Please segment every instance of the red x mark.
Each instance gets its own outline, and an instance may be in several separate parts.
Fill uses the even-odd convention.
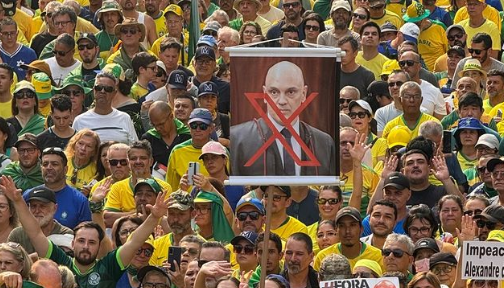
[[[296,163],[300,166],[319,166],[321,165],[313,153],[302,139],[299,134],[297,134],[291,124],[294,119],[318,96],[318,93],[312,92],[307,98],[294,112],[287,120],[280,110],[267,93],[245,93],[245,95],[254,108],[260,115],[267,125],[271,130],[273,134],[256,152],[243,166],[248,167],[252,165],[277,138]],[[266,100],[283,123],[285,127],[289,130],[292,136],[300,145],[302,150],[307,156],[309,160],[303,161],[298,157],[281,133],[276,128],[267,115],[265,111],[262,110],[256,99]]]

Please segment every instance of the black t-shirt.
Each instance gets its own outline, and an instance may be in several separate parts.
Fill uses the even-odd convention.
[[[412,206],[420,204],[425,204],[431,208],[435,207],[438,203],[438,202],[443,196],[447,194],[447,192],[443,186],[436,186],[431,184],[428,188],[420,191],[416,191],[412,190],[411,192],[411,196],[407,203],[408,206]]]
[[[170,154],[173,147],[190,139],[192,135],[188,134],[181,134],[177,135],[171,145],[167,145],[162,139],[158,138],[147,132],[147,133],[143,134],[141,138],[149,141],[151,145],[152,149],[153,157],[155,162],[160,163],[167,167],[168,163],[168,159]]]
[[[340,88],[347,86],[352,86],[358,89],[360,93],[360,98],[364,99],[368,95],[367,91],[367,87],[375,80],[374,74],[370,71],[362,66],[361,65],[358,69],[351,73],[346,73],[341,70],[340,83]]]
[[[287,209],[287,214],[292,217],[296,218],[307,226],[319,221],[320,219],[318,205],[316,202],[318,195],[316,191],[310,188],[307,197],[298,203],[293,200],[291,204]]]
[[[46,148],[51,147],[60,147],[61,149],[65,149],[70,139],[73,135],[71,137],[65,138],[61,138],[55,134],[51,127],[47,129],[37,136],[37,145],[40,151],[42,151]],[[74,134],[75,135],[76,131]]]
[[[30,47],[34,50],[38,58],[43,50],[48,43],[57,38],[57,34],[55,37],[47,32],[44,32],[33,37]]]

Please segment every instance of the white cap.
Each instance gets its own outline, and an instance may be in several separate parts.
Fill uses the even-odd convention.
[[[399,31],[405,35],[413,38],[418,39],[420,33],[420,29],[419,28],[416,24],[412,23],[405,23],[400,29]]]
[[[484,134],[480,136],[475,146],[476,147],[479,145],[484,145],[492,149],[498,149],[499,145],[499,142],[496,136],[492,134]]]
[[[369,112],[370,115],[373,115],[373,111],[372,111],[371,107],[367,101],[360,99],[358,100],[352,100],[349,104],[349,110],[351,110],[353,106],[357,105],[359,106],[368,112]]]

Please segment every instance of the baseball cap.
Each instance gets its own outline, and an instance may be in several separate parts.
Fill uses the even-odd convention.
[[[165,64],[161,61],[159,59],[158,61],[157,59],[156,64],[158,67],[159,68],[161,68],[165,73],[165,75],[167,71],[166,68]]]
[[[381,75],[389,75],[395,70],[400,70],[400,65],[399,67],[398,61],[393,59],[394,60],[389,60],[384,63],[382,68],[382,72]]]
[[[474,217],[475,219],[484,218],[492,222],[496,223],[500,222],[500,223],[504,224],[504,207],[502,206],[492,205],[487,207],[483,210],[481,214],[477,215]]]
[[[37,71],[46,73],[48,76],[52,77],[52,74],[49,65],[43,60],[35,60],[28,64],[24,64],[20,65],[21,68],[25,70],[28,70],[29,68],[37,70]]]
[[[168,5],[164,11],[164,16],[167,17],[168,15],[168,13],[174,13],[176,15],[181,17],[183,14],[182,8],[179,5],[175,4],[170,4],[169,7]]]
[[[501,158],[496,158],[492,159],[487,162],[487,169],[489,172],[493,172],[494,168],[499,164],[504,164],[504,157],[499,157]]]
[[[125,73],[123,69],[119,64],[114,63],[111,63],[107,64],[103,67],[102,72],[105,72],[111,74],[115,77],[121,81],[125,81],[126,78]]]
[[[373,115],[373,112],[368,102],[364,100],[360,99],[358,100],[352,100],[349,104],[349,110],[351,110],[356,105],[362,108],[367,111],[370,115]]]
[[[447,52],[447,55],[449,55],[454,52],[461,57],[465,57],[465,51],[463,47],[459,46],[456,45],[449,48]]]
[[[215,50],[214,52],[213,48],[206,46],[201,46],[196,49],[195,55],[195,59],[198,59],[203,57],[207,57],[215,61],[216,57],[215,54]]]
[[[168,208],[168,209],[173,208],[180,210],[185,211],[191,208],[194,208],[194,202],[190,194],[184,191],[180,190],[179,190],[170,194],[168,201],[173,201]]]
[[[88,40],[95,44],[96,45],[98,45],[98,43],[97,39],[93,33],[89,33],[85,32],[80,34],[78,39],[77,42],[78,43],[82,40]]]
[[[29,82],[25,80],[22,80],[15,85],[15,90],[14,88],[13,94],[14,94],[24,89],[27,89],[33,92],[35,92],[35,88],[32,83]]]
[[[258,234],[252,231],[244,231],[240,233],[240,235],[234,237],[230,242],[233,245],[235,245],[239,243],[239,241],[244,240],[248,241],[249,242],[253,245],[255,246],[255,242],[258,236]]]
[[[195,108],[191,113],[188,122],[188,124],[199,121],[209,125],[210,124],[213,122],[212,114],[211,113],[208,109],[202,108]]]
[[[387,2],[384,0],[371,0],[369,1],[369,5],[370,9],[372,7],[374,7],[385,4]]]
[[[458,24],[454,24],[450,26],[446,29],[446,35],[448,35],[451,30],[454,29],[458,29],[465,33],[465,31],[464,27]]]
[[[432,255],[429,262],[429,269],[433,269],[435,265],[440,264],[447,264],[456,266],[457,264],[457,260],[454,255],[450,253],[439,252]]]
[[[389,175],[388,175],[384,182],[384,188],[388,187],[392,187],[396,188],[400,190],[406,189],[410,189],[410,185],[409,181],[406,176],[399,172],[393,172]]]
[[[419,28],[416,24],[412,23],[405,23],[400,29],[399,31],[403,34],[404,38],[404,40],[411,41],[415,43],[416,43],[420,33],[420,29]]]
[[[374,273],[380,277],[382,276],[383,272],[381,268],[379,263],[373,260],[367,259],[363,259],[359,260],[355,263],[354,268],[359,267],[364,267],[368,268],[374,272]]]
[[[136,193],[140,186],[144,185],[148,185],[152,189],[154,193],[158,194],[162,189],[161,187],[154,178],[146,178],[144,179],[139,179],[136,184],[134,188],[134,194]]]
[[[403,126],[397,126],[393,128],[392,128],[387,137],[387,145],[389,149],[390,149],[396,146],[401,146],[405,147],[408,144],[412,137],[411,138],[411,133],[407,127]]]
[[[55,245],[60,247],[64,247],[70,249],[72,249],[72,242],[74,238],[74,235],[70,234],[53,234],[46,237]]]
[[[52,96],[52,87],[51,80],[47,74],[43,72],[39,72],[32,75],[31,82],[35,89],[35,92],[39,100],[43,100],[50,99]]]
[[[140,269],[137,274],[137,278],[140,283],[142,283],[145,277],[148,273],[152,271],[156,271],[160,273],[168,279],[170,284],[169,283],[168,287],[171,286],[171,281],[166,271],[156,266],[153,266],[149,265]]]
[[[357,209],[353,207],[348,206],[339,210],[337,214],[335,219],[336,223],[343,217],[348,216],[359,222],[360,225],[362,225],[362,219],[360,213]]]
[[[2,0],[0,1],[2,7],[5,12],[5,16],[14,16],[16,13],[16,0]]]
[[[217,42],[215,38],[213,36],[209,35],[202,35],[199,39],[198,38],[197,47],[200,47],[202,45],[206,45],[212,47],[217,46]]]
[[[227,159],[227,153],[226,149],[223,145],[216,141],[209,141],[202,147],[201,152],[199,159],[202,159],[204,154],[222,155],[226,157]]]
[[[222,28],[220,24],[216,21],[208,21],[203,29],[203,33],[204,32],[208,30],[209,30],[213,31],[218,32],[219,29]]]
[[[331,7],[330,14],[331,14],[335,11],[339,9],[343,9],[349,12],[351,12],[351,7],[348,1],[344,0],[337,0],[333,2]]]
[[[34,134],[30,133],[26,133],[22,135],[21,135],[15,143],[14,145],[17,149],[22,142],[27,142],[36,147],[37,147],[37,138]]]
[[[188,81],[188,77],[186,73],[184,71],[180,70],[175,70],[170,73],[170,74],[168,78],[168,83],[170,86],[170,88],[177,89],[182,89],[186,90],[187,88]]]
[[[55,193],[51,190],[43,186],[41,187],[35,188],[28,192],[27,200],[25,201],[29,202],[31,200],[38,200],[47,203],[51,202],[56,204],[57,203]]]
[[[219,94],[218,88],[216,84],[214,82],[210,81],[206,81],[206,82],[201,83],[198,88],[198,97],[200,97],[206,95],[214,95],[218,96]]]
[[[391,23],[389,22],[387,22],[383,24],[380,28],[382,33],[387,32],[398,32],[397,27]]]
[[[291,197],[291,190],[289,186],[280,186],[272,185],[270,186],[260,186],[260,189],[265,192],[266,192],[267,188],[272,186],[275,187],[285,194],[287,195],[285,196]]]
[[[236,213],[242,208],[247,206],[251,206],[255,208],[263,215],[265,215],[265,210],[264,206],[260,200],[256,198],[252,197],[242,197],[238,202],[235,209]]]
[[[500,230],[494,230],[490,231],[486,240],[487,241],[491,241],[504,242],[504,231]]]
[[[367,89],[369,96],[373,96],[371,97],[378,96],[386,96],[390,98],[390,93],[388,87],[388,83],[385,81],[373,81],[368,87]]]
[[[492,149],[498,149],[499,145],[499,142],[496,136],[492,134],[484,134],[479,137],[477,142],[475,146],[477,149],[478,145],[484,145]]]
[[[416,257],[416,254],[422,249],[428,249],[432,250],[435,253],[439,253],[440,251],[439,247],[434,239],[430,238],[420,238],[415,244],[414,249],[413,256]]]

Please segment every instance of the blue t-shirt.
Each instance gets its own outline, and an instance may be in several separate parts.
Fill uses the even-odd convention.
[[[60,224],[69,228],[73,229],[80,223],[86,221],[91,221],[91,212],[89,208],[88,200],[82,193],[75,189],[67,185],[63,189],[59,191],[55,191],[56,199],[58,206],[57,210],[54,217]],[[43,187],[45,185],[41,185],[25,191],[23,197],[26,202],[28,195],[29,191]]]
[[[235,211],[237,203],[246,192],[244,186],[228,185],[229,186],[224,186],[226,194],[226,197],[233,211]]]
[[[22,69],[20,65],[29,64],[33,61],[38,59],[38,58],[34,50],[30,48],[20,44],[16,50],[16,51],[11,54],[7,53],[0,45],[0,52],[2,61],[12,67],[18,78],[18,81],[25,80],[26,76],[26,70]]]
[[[368,215],[363,219],[362,223],[363,227],[363,232],[360,237],[364,237],[372,234],[372,233],[369,222],[370,215]],[[407,218],[405,218],[396,223],[396,224],[394,227],[393,232],[399,234],[406,234],[406,233],[403,226],[406,219]]]
[[[448,12],[436,6],[436,8],[431,13],[428,17],[428,18],[432,20],[436,20],[440,22],[445,25],[445,29],[453,24],[453,21],[450,16]]]

